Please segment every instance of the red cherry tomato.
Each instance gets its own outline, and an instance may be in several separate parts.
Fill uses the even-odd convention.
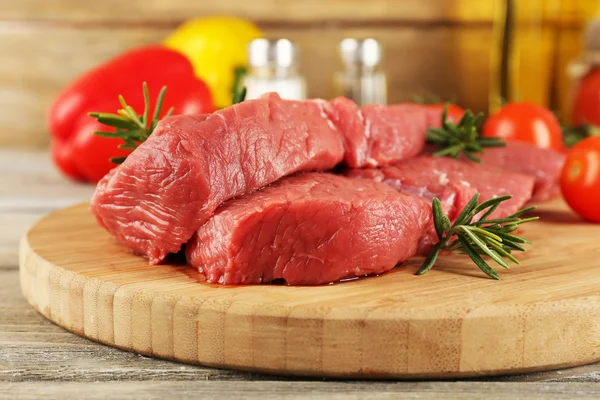
[[[465,112],[464,109],[454,104],[449,104],[447,111],[447,116],[450,121],[457,123],[461,120]],[[442,111],[446,103],[435,103],[433,104],[428,104],[427,106],[432,109]]]
[[[483,137],[500,137],[508,141],[520,141],[529,143],[541,148],[553,149],[559,151],[564,151],[561,125],[554,114],[544,107],[528,102],[514,102],[503,106],[499,111],[488,118],[483,128]]]
[[[575,89],[573,98],[572,121],[575,126],[590,124],[591,125],[600,125],[600,68],[595,68],[582,78]]]
[[[566,161],[561,174],[561,188],[563,196],[571,208],[578,214],[585,219],[592,222],[600,223],[600,209],[599,205],[600,197],[600,137],[592,137],[585,139],[573,146],[567,155]]]

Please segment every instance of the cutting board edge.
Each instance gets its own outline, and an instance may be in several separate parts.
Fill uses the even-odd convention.
[[[346,378],[375,379],[384,378],[417,379],[472,377],[521,373],[562,368],[592,363],[600,360],[600,356],[592,354],[581,356],[584,349],[578,349],[579,357],[571,357],[558,362],[539,363],[533,366],[494,368],[472,368],[470,362],[456,366],[455,370],[443,370],[433,371],[421,370],[413,372],[362,367],[354,370],[346,370],[334,361],[326,367],[321,359],[321,365],[311,364],[310,360],[305,359],[295,365],[281,364],[277,367],[250,364],[247,354],[237,358],[231,356],[231,350],[227,350],[223,338],[223,346],[218,349],[202,348],[197,319],[195,327],[186,326],[190,321],[185,318],[186,313],[193,309],[198,313],[207,311],[192,300],[177,301],[171,315],[173,319],[179,312],[178,323],[185,328],[182,332],[192,333],[195,338],[187,338],[181,345],[171,344],[173,349],[154,350],[152,339],[136,337],[134,322],[123,332],[113,328],[112,335],[102,331],[103,321],[93,314],[101,309],[85,302],[103,302],[107,295],[120,296],[120,300],[111,303],[113,312],[123,306],[130,307],[129,318],[135,314],[133,308],[155,303],[155,297],[135,299],[126,287],[115,285],[111,288],[102,287],[102,280],[83,277],[74,272],[53,264],[36,252],[30,242],[30,236],[37,224],[22,238],[20,246],[20,269],[22,290],[27,300],[46,318],[72,332],[98,342],[141,354],[202,365],[275,374]],[[213,317],[222,320],[219,328],[225,327],[225,319],[238,317],[242,318],[250,315],[243,312],[244,304],[237,304],[242,308],[228,316],[226,310],[219,314],[219,305],[217,301],[208,311],[214,313]],[[316,314],[313,318],[295,318],[292,323],[297,324],[322,319],[321,328],[332,321],[342,327],[347,323],[361,325],[358,320],[329,320]],[[327,347],[336,355],[343,355],[334,348],[344,342],[331,342]],[[546,310],[545,318],[554,318],[561,314],[551,315],[553,310]],[[113,324],[125,318],[111,315]],[[62,213],[58,212],[43,218],[40,223]],[[60,297],[61,293],[76,301],[70,302]],[[192,308],[181,308],[175,311],[177,305],[186,304]],[[68,212],[82,206],[78,205],[60,211]],[[178,335],[175,331],[166,335],[172,339]],[[103,309],[104,318],[109,307],[107,303]],[[570,304],[574,311],[580,310],[576,304]],[[252,315],[252,317],[265,318],[269,315]],[[192,318],[201,318],[200,314],[196,315],[186,315]],[[174,303],[172,296],[164,301]],[[600,302],[597,311],[600,318]],[[310,333],[316,331],[309,326]],[[590,310],[589,301],[586,308]]]

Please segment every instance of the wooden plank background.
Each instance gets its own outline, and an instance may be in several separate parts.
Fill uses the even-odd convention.
[[[311,97],[330,97],[332,93],[332,76],[338,65],[336,46],[340,39],[350,36],[379,38],[385,47],[385,67],[389,78],[390,102],[412,100],[415,96],[434,94],[444,99],[459,101],[464,106],[478,110],[486,110],[488,101],[489,53],[492,41],[493,0],[304,0],[224,0],[215,2],[200,0],[127,0],[5,0],[0,2],[0,41],[3,55],[0,64],[0,147],[19,148],[27,147],[42,148],[48,144],[48,136],[45,126],[45,112],[52,99],[65,84],[91,67],[128,48],[159,41],[180,23],[190,17],[228,14],[248,18],[256,22],[269,37],[287,37],[297,42],[301,52],[301,70],[308,80],[308,90]]]

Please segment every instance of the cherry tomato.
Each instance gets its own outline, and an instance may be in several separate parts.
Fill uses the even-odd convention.
[[[449,104],[447,111],[447,118],[454,123],[458,123],[462,118],[465,112],[464,109],[454,104]],[[428,104],[427,106],[432,109],[438,110],[442,111],[446,103],[435,103],[433,104]]]
[[[561,174],[561,188],[563,196],[571,208],[578,214],[585,219],[592,222],[600,223],[600,209],[599,205],[600,195],[600,137],[590,137],[579,142],[571,149],[567,155],[566,161]]]
[[[582,78],[575,89],[573,98],[572,119],[573,124],[577,126],[589,124],[594,125],[600,125],[600,68],[595,68]]]
[[[508,141],[520,141],[529,143],[541,148],[553,149],[559,151],[564,151],[561,125],[554,114],[544,107],[528,102],[514,102],[504,106],[496,113],[489,117],[484,125],[482,135],[485,137],[501,137]]]

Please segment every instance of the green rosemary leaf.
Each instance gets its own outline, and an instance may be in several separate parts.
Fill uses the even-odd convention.
[[[507,225],[503,225],[503,230],[508,233],[512,232],[518,229],[518,225],[514,223],[511,223]]]
[[[493,141],[487,142],[479,141],[482,143],[480,143],[482,147],[506,147],[506,143],[504,142]]]
[[[130,120],[117,114],[99,113],[89,113],[88,115],[94,118],[99,122],[108,126],[125,129],[129,129],[136,126]]]
[[[433,137],[428,137],[427,141],[431,144],[438,145],[445,145],[446,141],[445,139],[440,139]]]
[[[500,244],[497,242],[493,240],[489,240],[489,238],[484,238],[484,241],[494,249],[500,256],[508,258],[510,260],[514,263],[518,265],[520,264],[518,260],[507,250]]]
[[[232,100],[232,104],[235,104],[236,95],[240,92],[243,81],[244,76],[247,74],[247,68],[244,66],[239,66],[235,68],[234,73],[234,79],[231,91]]]
[[[474,162],[481,163],[481,159],[478,157],[469,152],[465,152],[464,155],[470,160]]]
[[[478,205],[479,194],[475,194],[461,211],[452,226],[447,216],[443,214],[441,202],[436,198],[432,200],[433,219],[434,225],[439,241],[428,255],[417,274],[423,274],[432,268],[438,259],[439,253],[443,250],[463,254],[467,254],[480,269],[489,276],[495,279],[499,279],[498,275],[481,256],[488,256],[496,263],[504,268],[509,268],[508,260],[519,265],[518,260],[510,252],[515,251],[526,251],[521,244],[530,242],[523,238],[510,233],[522,223],[534,221],[537,217],[522,219],[515,217],[487,220],[488,216],[504,201],[508,201],[512,197],[507,195],[487,200]],[[479,221],[473,222],[474,215],[484,212]],[[518,215],[523,214],[521,210],[512,215]]]
[[[500,278],[498,274],[489,266],[473,248],[463,235],[458,234],[458,239],[462,244],[466,254],[470,257],[473,261],[485,274],[494,279],[499,280]]]
[[[443,238],[444,231],[443,224],[443,213],[441,203],[438,198],[433,198],[432,202],[432,206],[434,226],[439,240],[441,242]]]
[[[442,227],[445,233],[450,233],[452,226],[450,219],[445,215],[443,215],[442,218]]]
[[[441,128],[433,127],[428,129],[427,142],[441,148],[441,150],[433,153],[434,156],[444,156],[459,157],[462,153],[466,158],[476,162],[481,162],[481,159],[474,154],[478,153],[483,153],[485,147],[494,147],[505,146],[505,143],[499,138],[485,138],[480,135],[478,129],[482,122],[484,117],[482,113],[474,114],[471,110],[466,110],[458,124],[453,123],[447,119],[447,110],[448,104],[446,104],[442,113],[442,119]],[[453,149],[444,150],[451,146]]]
[[[153,123],[158,122],[160,115],[160,114],[164,100],[165,95],[167,90],[166,86],[163,86],[160,91],[158,96],[157,99],[156,105],[153,114]]]
[[[484,147],[505,147],[507,146],[506,142],[500,140],[496,140],[494,141],[486,142],[486,146]]]
[[[501,242],[502,242],[503,239],[497,235],[490,231],[476,226],[464,226],[466,227],[473,232],[477,233],[481,236],[486,236],[496,241]]]
[[[515,221],[515,224],[518,225],[528,222],[534,221],[539,219],[539,217],[531,217],[529,218],[521,219],[517,221]]]
[[[502,239],[503,243],[509,242],[516,243],[527,243],[527,240],[518,236],[512,235],[502,230],[492,229],[488,229],[488,231],[498,236]]]
[[[480,125],[484,120],[485,118],[483,113],[477,113],[479,114],[475,115],[473,122],[473,126],[476,127],[480,126]],[[501,138],[496,138],[499,139]]]
[[[247,90],[246,87],[242,87],[242,89],[234,94],[232,101],[233,104],[237,104],[245,100],[246,94],[247,94]]]
[[[126,110],[128,114],[129,114],[131,119],[138,127],[142,129],[146,129],[146,127],[142,122],[136,112],[131,106],[127,106]]]
[[[123,96],[119,96],[119,101],[122,107],[116,114],[112,114],[99,112],[92,112],[88,114],[104,125],[116,128],[116,132],[97,131],[93,133],[102,137],[122,139],[124,143],[116,144],[119,148],[133,151],[142,143],[147,140],[156,127],[158,123],[167,87],[163,87],[160,91],[151,121],[149,121],[150,110],[151,106],[149,96],[148,85],[144,82],[143,86],[144,110],[142,116],[138,115],[134,109],[128,105]],[[118,164],[123,163],[124,157],[111,158],[111,162]],[[173,107],[168,111],[167,116],[173,112]]]
[[[98,136],[110,138],[121,138],[123,137],[122,134],[121,134],[117,132],[110,132],[98,131],[94,131],[93,134]]]
[[[434,153],[433,154],[434,156],[455,155],[462,149],[462,145],[458,144],[457,145],[451,146],[441,150]]]
[[[457,217],[453,226],[454,227],[456,226],[465,224],[465,220],[468,216],[477,206],[480,194],[476,193],[470,200],[465,207],[460,213]]]
[[[496,224],[511,223],[518,221],[518,217],[511,217],[496,219],[486,220],[482,218],[478,221],[474,222],[474,224],[479,225],[492,224],[492,225]]]
[[[471,152],[476,152],[480,153],[483,152],[483,148],[482,147],[479,143],[473,142],[465,145],[464,146],[465,149],[470,151]]]
[[[534,206],[530,206],[522,209],[508,216],[507,218],[515,217],[519,217],[519,216],[529,212],[533,211],[538,207]]]
[[[497,263],[505,268],[509,267],[505,260],[500,257],[496,252],[488,248],[485,242],[481,240],[478,236],[473,233],[464,225],[461,230],[472,240],[473,244],[479,247],[482,251],[493,259]],[[460,233],[459,236],[460,238]]]
[[[136,149],[137,147],[137,145],[133,144],[129,144],[125,143],[117,146],[118,148],[124,150],[128,150],[132,151]]]
[[[144,82],[143,85],[144,108],[144,110],[143,115],[141,119],[142,124],[146,127],[148,126],[148,119],[149,115],[150,103],[148,87],[146,82]]]
[[[458,124],[460,126],[462,126],[467,125],[471,112],[465,112],[462,117]],[[443,117],[444,122],[445,121],[447,121],[447,119],[445,115]]]
[[[116,157],[114,158],[110,158],[110,161],[115,164],[122,164],[126,159],[126,157]]]
[[[424,262],[416,273],[418,275],[422,275],[429,271],[433,266],[437,260],[439,254],[441,249],[442,244],[440,243],[436,244],[426,258]]]
[[[499,202],[495,204],[494,204],[488,208],[488,210],[480,217],[480,221],[483,220],[483,221],[495,211],[501,203]]]
[[[466,130],[461,132],[461,129],[456,125],[449,123],[445,125],[445,129],[448,131],[450,138],[451,136],[451,141],[455,142],[460,142],[461,136],[465,136],[468,134]]]
[[[428,130],[428,136],[438,137],[446,139],[451,137],[449,133],[445,130],[441,128],[434,127],[430,127]]]
[[[510,195],[506,195],[504,196],[497,197],[490,199],[489,199],[479,204],[473,211],[474,214],[476,214],[484,209],[494,205],[498,205],[504,201],[511,199],[513,197]]]
[[[505,250],[510,251],[514,250],[523,252],[527,250],[526,249],[520,245],[516,243],[508,241],[503,241],[503,248],[505,248]]]

